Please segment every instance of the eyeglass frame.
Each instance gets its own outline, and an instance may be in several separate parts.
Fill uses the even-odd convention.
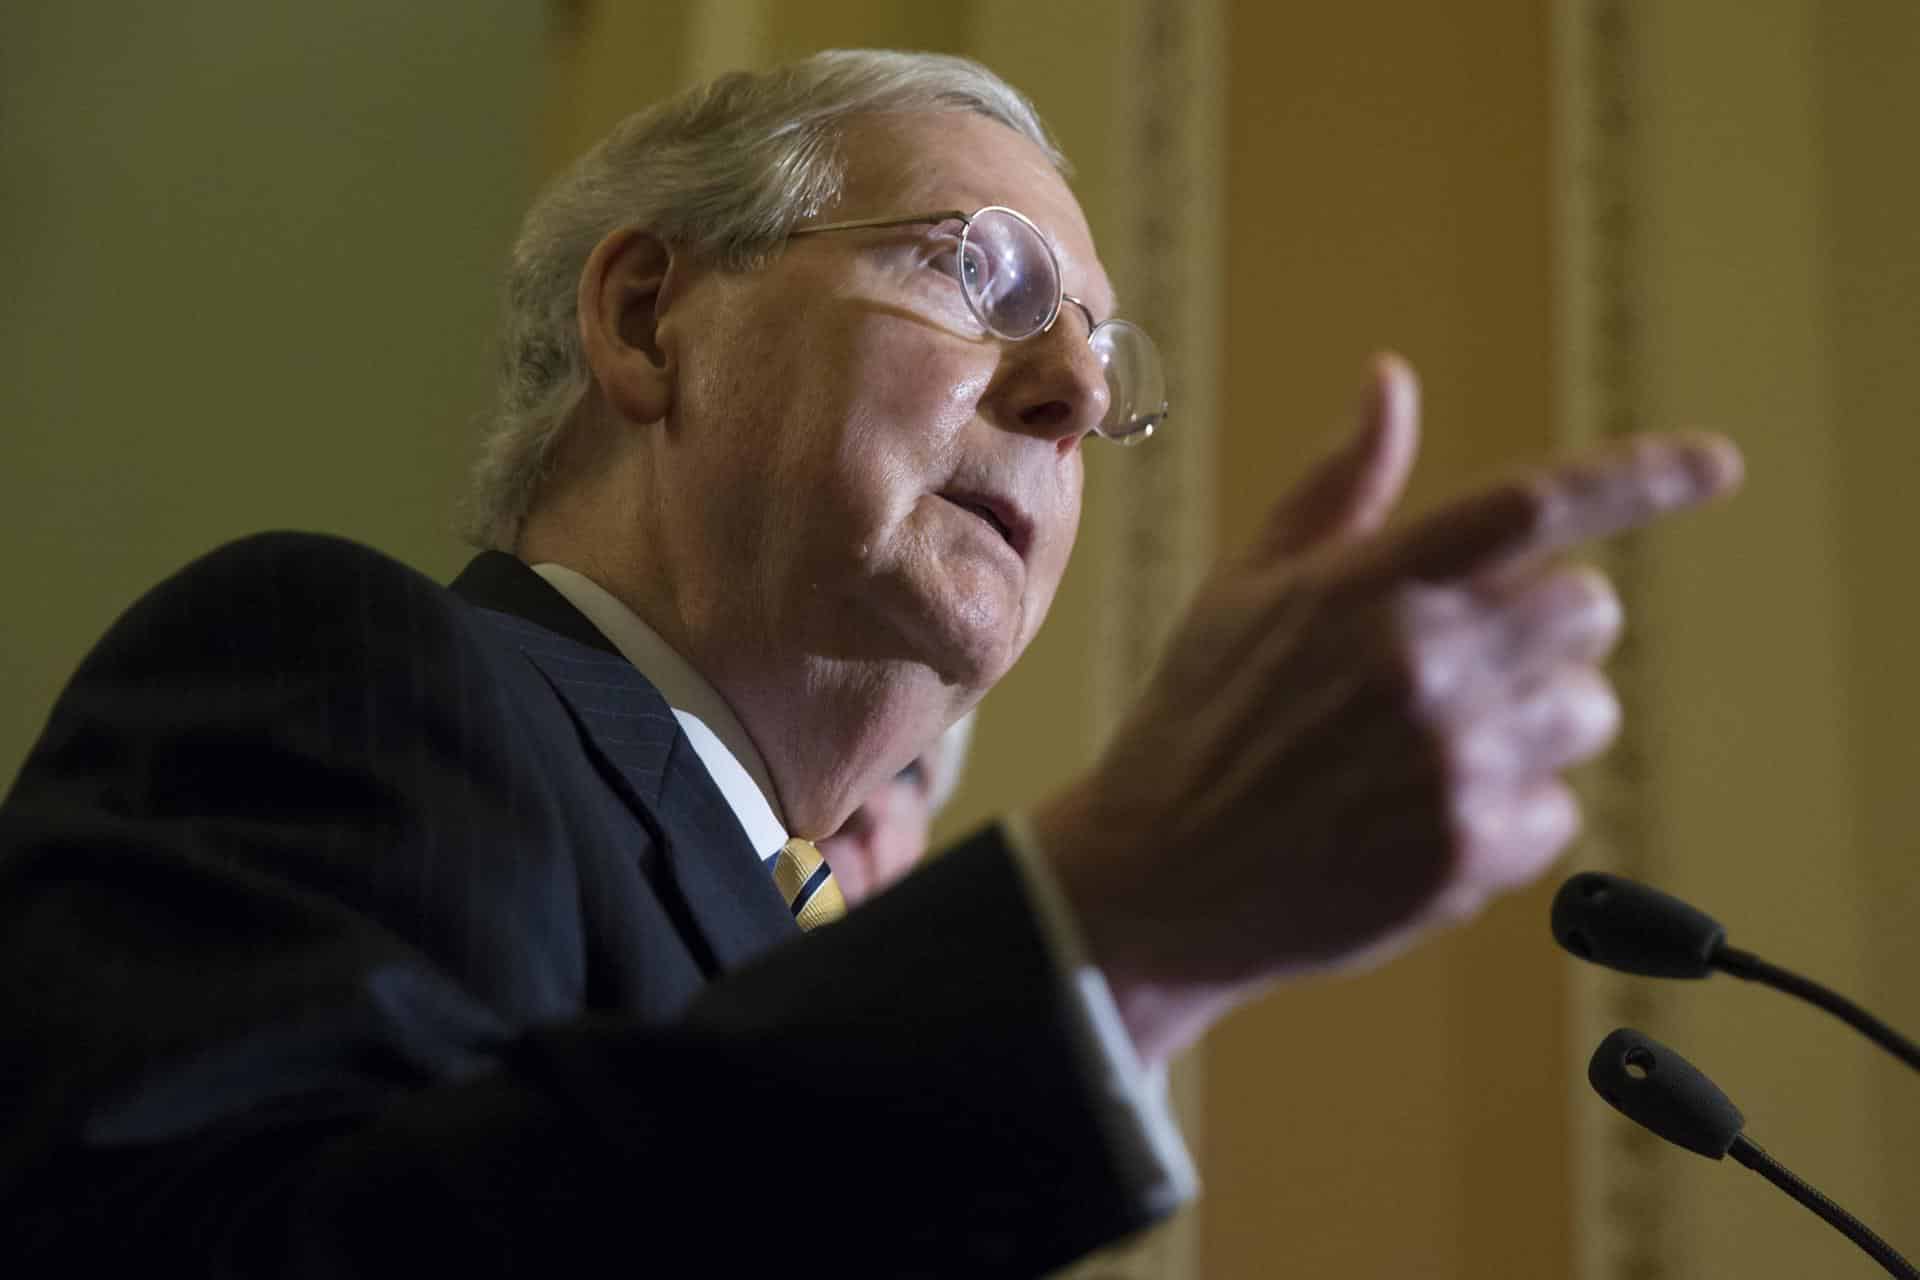
[[[958,220],[963,226],[963,239],[976,219],[987,213],[1005,213],[1027,227],[1045,250],[1052,265],[1056,283],[1056,298],[1044,323],[1027,334],[1016,336],[997,330],[970,295],[963,281],[958,281],[974,315],[992,335],[1006,341],[1024,341],[1051,332],[1065,303],[1071,302],[1086,318],[1089,328],[1087,343],[1091,347],[1095,333],[1106,326],[1124,325],[1140,333],[1153,347],[1158,360],[1158,347],[1144,329],[1133,322],[1117,317],[1097,322],[1086,302],[1064,291],[1064,275],[1052,243],[1028,216],[1005,205],[986,205],[970,213],[952,209],[915,215],[850,220],[799,228],[788,233],[788,239],[830,232],[865,229],[878,229],[921,224],[933,225]],[[1142,427],[1124,435],[1110,435],[1096,428],[1095,434],[1120,445],[1136,445],[1151,437],[1168,415],[1169,402],[1163,401],[1157,414],[1149,415]]]

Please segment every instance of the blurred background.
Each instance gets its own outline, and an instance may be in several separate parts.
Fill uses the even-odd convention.
[[[1912,1034],[1920,1025],[1920,838],[1910,817],[1920,692],[1913,554],[1920,460],[1910,368],[1920,344],[1920,7],[1911,0],[1503,0],[1339,6],[1247,0],[623,0],[338,0],[326,6],[18,0],[0,12],[0,554],[9,598],[0,653],[0,776],[13,776],[64,679],[102,629],[147,585],[230,536],[282,526],[342,532],[445,578],[467,554],[451,532],[477,421],[488,405],[494,289],[512,229],[536,185],[626,113],[714,73],[848,44],[928,48],[976,55],[1032,94],[1078,164],[1077,186],[1126,305],[1169,349],[1178,417],[1147,449],[1097,454],[1079,556],[1042,640],[986,705],[949,833],[1033,797],[1096,750],[1212,548],[1241,541],[1303,463],[1347,423],[1370,351],[1399,349],[1424,375],[1427,435],[1414,506],[1513,462],[1646,427],[1710,424],[1742,442],[1751,473],[1739,502],[1600,552],[1628,601],[1631,633],[1616,668],[1630,723],[1619,750],[1586,777],[1592,831],[1570,862],[1648,876],[1719,915],[1735,943],[1828,981]],[[1686,1053],[1742,1105],[1753,1138],[1915,1256],[1920,1246],[1920,1094],[1901,1067],[1823,1016],[1728,979],[1662,988],[1580,972],[1547,938],[1547,884],[1376,973],[1283,990],[1221,1026],[1175,1077],[1207,1193],[1168,1230],[1086,1270],[1103,1276],[1788,1277],[1868,1270],[1837,1235],[1748,1173],[1645,1141],[1587,1091],[1585,1058],[1607,1029],[1630,1021]]]

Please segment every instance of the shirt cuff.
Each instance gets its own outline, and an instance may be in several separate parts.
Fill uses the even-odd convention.
[[[1024,813],[1003,816],[1001,828],[1019,870],[1073,1019],[1072,1035],[1112,1151],[1129,1183],[1139,1188],[1151,1213],[1165,1215],[1196,1196],[1199,1179],[1169,1103],[1165,1068],[1144,1066],[1126,1029],[1104,975],[1090,960],[1076,919]]]

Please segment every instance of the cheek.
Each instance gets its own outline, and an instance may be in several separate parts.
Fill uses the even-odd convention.
[[[992,352],[922,325],[889,316],[859,326],[851,336],[845,368],[853,371],[852,394],[862,425],[877,435],[889,438],[900,452],[927,459],[951,453],[967,425],[977,418],[980,400],[992,379]]]
[[[1044,617],[1068,567],[1077,536],[1084,482],[1081,449],[1061,461],[1047,513],[1036,518],[1036,527],[1044,532],[1036,541],[1030,563],[1029,584],[1029,607],[1025,637],[1029,639]]]
[[[859,505],[859,515],[873,537],[884,537],[909,518],[916,503],[936,481],[950,473],[991,376],[991,367],[966,344],[892,317],[859,327],[852,333],[840,367],[855,373],[839,382],[847,397],[837,408],[846,428],[830,463],[834,476],[854,478],[847,497]]]
[[[707,365],[689,368],[689,429],[707,434],[696,447],[715,473],[704,492],[729,495],[725,509],[709,513],[728,528],[761,530],[761,538],[790,554],[805,545],[792,539],[795,528],[835,529],[838,543],[863,506],[847,483],[849,460],[868,455],[856,442],[857,389],[846,375],[846,352],[830,327],[811,317],[793,316],[784,328],[759,317],[729,333]],[[763,556],[762,568],[771,570],[780,556]]]

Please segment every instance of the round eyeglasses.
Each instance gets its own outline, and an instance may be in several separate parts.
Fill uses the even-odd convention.
[[[1109,393],[1108,410],[1094,431],[1105,438],[1130,445],[1145,441],[1168,416],[1163,368],[1156,346],[1143,329],[1121,318],[1095,323],[1091,310],[1080,299],[1064,294],[1057,254],[1035,224],[1021,213],[1003,206],[987,206],[971,214],[951,210],[901,217],[854,220],[802,228],[791,233],[793,237],[839,231],[958,221],[962,226],[954,273],[972,312],[988,332],[1007,341],[1021,341],[1051,330],[1064,303],[1072,303],[1085,317],[1089,327],[1088,342],[1102,366]]]

